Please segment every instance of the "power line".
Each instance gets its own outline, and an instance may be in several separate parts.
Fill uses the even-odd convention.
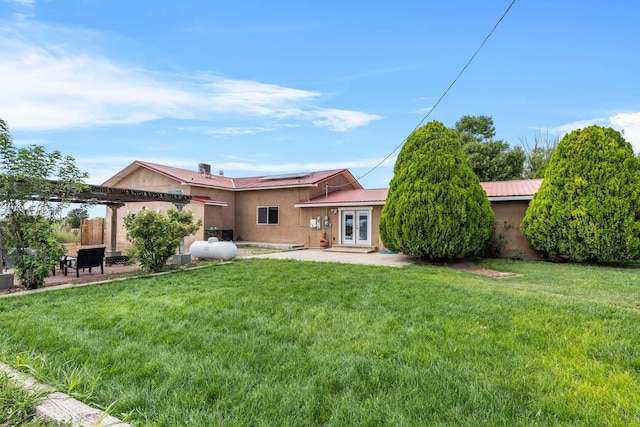
[[[512,0],[508,7],[484,39],[480,45],[445,91],[413,130],[412,132],[419,128],[431,114],[449,92],[481,50],[506,16],[517,0]],[[359,177],[358,181],[374,171],[384,163],[397,151],[403,146],[407,139],[405,137],[400,144],[395,147],[393,151],[388,154],[385,158],[368,171]],[[345,184],[335,187],[342,187],[350,184]]]

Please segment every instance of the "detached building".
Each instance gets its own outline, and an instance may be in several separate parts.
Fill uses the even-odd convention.
[[[239,178],[230,178],[221,174],[212,174],[208,164],[200,164],[197,171],[189,170],[140,161],[135,161],[105,182],[104,186],[189,195],[192,201],[185,209],[191,210],[196,218],[203,218],[203,227],[193,236],[187,236],[184,245],[188,248],[193,241],[216,237],[222,240],[285,244],[302,247],[356,247],[373,250],[383,248],[378,229],[381,212],[386,200],[387,189],[364,189],[349,171],[345,169]],[[533,195],[539,187],[542,180],[513,181],[482,183],[494,210],[497,222],[496,233],[504,236],[508,243],[502,252],[505,257],[539,258],[519,230],[519,224]],[[128,245],[124,226],[112,235],[109,224],[123,224],[122,217],[134,214],[142,209],[164,210],[174,207],[169,203],[152,202],[148,203],[128,203],[122,207],[107,209],[107,236],[116,235],[116,247],[123,248]],[[111,215],[118,215],[117,222],[111,221]]]

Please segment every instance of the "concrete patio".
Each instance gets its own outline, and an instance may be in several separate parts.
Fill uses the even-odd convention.
[[[249,256],[247,257],[256,258],[285,259],[290,259],[304,261],[329,262],[333,262],[354,264],[377,265],[383,266],[398,267],[416,263],[418,259],[399,254],[372,252],[369,253],[352,251],[340,252],[335,248],[331,250],[327,249],[310,249],[280,252]]]

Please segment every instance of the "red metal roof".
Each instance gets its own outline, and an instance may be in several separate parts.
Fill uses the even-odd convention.
[[[137,160],[122,171],[107,181],[113,184],[139,167],[143,167],[170,178],[186,185],[198,186],[230,190],[252,190],[281,188],[317,186],[336,175],[344,175],[345,179],[355,188],[362,188],[361,184],[355,179],[348,169],[339,169],[323,171],[306,172],[293,174],[269,175],[239,178],[233,178],[212,174],[205,175],[195,171]]]
[[[543,180],[541,179],[530,179],[528,180],[498,181],[496,182],[484,182],[480,184],[484,189],[490,199],[501,198],[520,199],[530,199],[539,188]]]
[[[385,188],[383,189],[361,189],[336,191],[328,194],[328,196],[322,196],[306,201],[301,201],[296,204],[295,207],[314,206],[321,206],[328,205],[332,206],[353,205],[384,205],[389,190]]]
[[[234,189],[233,179],[226,177],[212,174],[208,175],[201,174],[198,172],[179,168],[135,160],[134,165],[138,165],[185,184],[211,187],[227,189]]]
[[[362,188],[360,184],[351,174],[347,169],[338,169],[334,170],[320,171],[306,173],[269,176],[260,176],[234,179],[235,188],[239,190],[278,188],[298,187],[299,186],[305,187],[318,185],[335,176],[342,174],[346,175],[345,177],[355,188]]]
[[[356,190],[350,190],[338,191],[331,193],[327,196],[321,196],[310,200],[297,202],[295,207],[328,206],[369,205],[383,205],[386,200],[388,189],[360,189]],[[531,180],[501,181],[499,182],[485,182],[481,184],[489,199],[493,201],[522,200],[530,200],[533,195],[538,189],[543,179],[533,179]]]

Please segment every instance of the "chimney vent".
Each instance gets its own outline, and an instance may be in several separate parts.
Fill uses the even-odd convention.
[[[211,176],[211,165],[209,164],[203,163],[199,163],[198,166],[198,172],[202,175],[209,177]]]

